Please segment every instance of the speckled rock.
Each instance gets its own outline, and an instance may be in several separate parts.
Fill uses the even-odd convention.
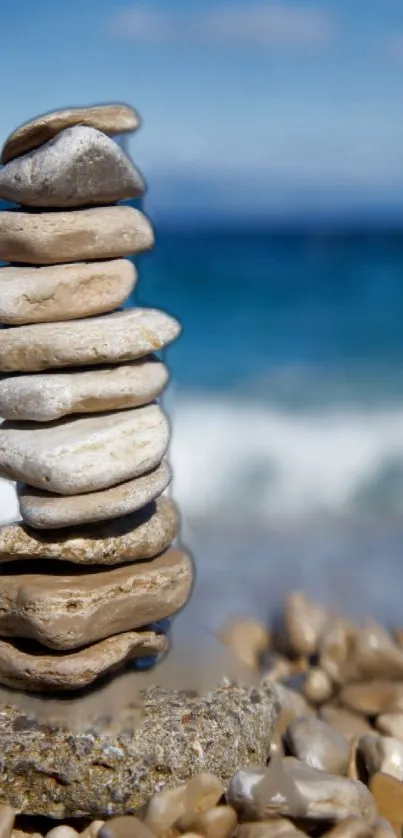
[[[156,403],[148,406],[126,411],[90,415],[82,418],[59,420],[46,426],[30,423],[18,423],[4,422],[0,428],[0,476],[25,482],[31,485],[64,495],[73,495],[101,490],[141,475],[158,465],[166,452],[169,440],[169,425],[164,413]]]
[[[153,309],[134,308],[97,317],[65,322],[32,324],[0,330],[0,372],[32,372],[55,368],[107,364],[136,360],[163,348],[179,336],[181,330],[179,322],[164,312]]]
[[[171,470],[168,462],[164,459],[159,466],[141,476],[104,490],[75,496],[62,496],[21,484],[17,485],[17,491],[22,519],[27,524],[36,529],[56,529],[99,521],[110,520],[116,517],[125,516],[141,508],[159,496],[169,485],[171,478]]]
[[[121,103],[79,108],[71,108],[49,112],[21,125],[8,136],[1,153],[1,163],[5,164],[10,160],[47,142],[64,129],[77,125],[85,125],[96,129],[110,136],[136,131],[140,124],[140,117],[134,109]]]
[[[129,206],[111,206],[74,211],[33,213],[14,211],[4,211],[0,213],[0,260],[35,265],[50,265],[71,262],[124,257],[150,249],[154,242],[154,235],[149,220],[138,210]]]
[[[128,259],[120,259],[100,262],[71,264],[41,267],[0,267],[0,322],[9,325],[19,325],[42,322],[63,321],[92,316],[112,311],[122,305],[133,290],[137,275],[134,265]]]
[[[106,135],[89,126],[77,125],[62,131],[46,143],[7,163],[0,171],[0,198],[29,207],[48,208],[74,208],[84,206],[107,204],[140,197],[145,192],[145,185],[142,177],[120,146]]]
[[[0,785],[0,803],[7,802],[23,813],[49,815],[57,818],[85,815],[96,817],[134,812],[144,804],[156,790],[166,785],[173,787],[202,771],[211,771],[226,785],[239,766],[263,766],[267,760],[278,707],[272,688],[267,684],[258,688],[223,687],[200,696],[151,688],[143,696],[142,720],[134,731],[123,728],[112,734],[104,734],[97,728],[78,733],[69,730],[39,726],[15,709],[3,706],[0,712],[0,750],[2,761],[2,781]]]
[[[179,611],[186,603],[191,592],[193,580],[193,568],[191,558],[183,550],[169,549],[152,560],[99,570],[85,569],[54,562],[43,562],[35,572],[30,563],[14,563],[3,567],[0,594],[0,636],[33,639],[50,649],[63,650],[77,649],[112,635],[138,629],[171,616]]]
[[[92,524],[79,528],[64,530],[61,534],[53,532],[40,533],[21,524],[13,524],[0,527],[0,561],[5,562],[34,559],[39,570],[41,560],[67,561],[87,566],[92,565],[117,565],[141,559],[150,559],[167,548],[175,538],[179,529],[179,515],[175,504],[169,498],[161,498],[154,502],[129,515],[104,523]]]
[[[125,364],[85,370],[51,372],[0,378],[0,414],[3,418],[18,421],[50,422],[68,415],[77,414],[102,412],[142,406],[152,401],[160,395],[168,380],[168,371],[166,366],[155,359],[147,358]]]
[[[143,657],[157,657],[168,649],[168,642],[166,637],[153,631],[142,631],[117,634],[81,649],[70,652],[52,652],[36,643],[13,640],[0,639],[0,684],[30,692],[40,692],[81,689],[90,685],[99,677],[115,670],[126,662]]]

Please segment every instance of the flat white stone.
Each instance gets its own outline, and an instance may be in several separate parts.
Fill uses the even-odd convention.
[[[63,495],[75,495],[107,488],[145,473],[161,462],[169,443],[169,424],[160,407],[155,404],[133,410],[60,420],[44,427],[31,423],[13,423],[6,421],[0,426],[0,476],[19,481]]]
[[[155,359],[146,358],[123,365],[95,368],[87,371],[37,373],[29,375],[11,376],[0,378],[0,415],[6,419],[20,421],[49,422],[70,414],[96,413],[142,406],[153,401],[162,392],[168,381],[168,369],[163,363]]]
[[[112,206],[62,212],[54,212],[32,213],[13,211],[0,212],[0,260],[35,265],[51,265],[69,262],[117,258],[141,252],[153,248],[154,236],[150,222],[140,211],[130,206]]]
[[[163,312],[152,309],[134,308],[100,317],[74,321],[28,325],[0,330],[0,372],[33,372],[52,368],[117,363],[134,360],[164,347],[176,338],[180,332],[180,325],[176,320]]]
[[[137,277],[137,272],[131,261],[125,259],[98,262],[70,264],[38,268],[28,267],[8,267],[0,268],[0,323],[12,325],[71,320],[102,314],[120,307],[127,299],[133,290]]]
[[[140,174],[118,144],[100,131],[86,125],[76,125],[62,131],[46,143],[7,163],[0,171],[0,198],[30,207],[57,208],[72,208],[97,204],[106,204],[121,200],[141,197],[145,190],[145,184]]]
[[[109,520],[122,516],[126,516],[140,509],[163,493],[171,481],[171,470],[167,461],[163,460],[155,469],[141,476],[104,490],[75,496],[62,496],[21,484],[17,488],[21,515],[25,523],[34,528],[42,530],[58,529],[81,524]],[[7,520],[15,520],[16,516],[9,516]]]
[[[72,108],[53,111],[38,117],[20,126],[9,135],[3,147],[0,161],[4,164],[10,160],[50,140],[61,131],[74,125],[86,125],[96,129],[110,136],[134,131],[140,126],[140,117],[134,109],[126,105],[119,103],[115,104],[103,105],[79,108]]]

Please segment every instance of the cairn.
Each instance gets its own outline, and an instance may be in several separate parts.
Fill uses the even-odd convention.
[[[0,528],[0,683],[28,691],[53,691],[81,689],[133,659],[161,657],[169,645],[163,623],[186,604],[192,585],[192,563],[186,552],[175,546],[180,520],[174,503],[164,494],[171,477],[166,455],[170,436],[168,421],[157,401],[168,381],[168,369],[155,355],[178,336],[181,326],[170,316],[158,310],[134,307],[117,311],[131,294],[137,279],[136,269],[128,257],[153,248],[154,236],[149,220],[135,207],[120,202],[139,198],[145,190],[142,176],[112,137],[136,130],[140,122],[135,110],[119,104],[54,112],[31,121],[11,134],[1,151],[0,198],[22,207],[0,212],[0,260],[10,264],[0,269],[0,413],[4,421],[0,428],[0,475],[17,482],[22,523]]]

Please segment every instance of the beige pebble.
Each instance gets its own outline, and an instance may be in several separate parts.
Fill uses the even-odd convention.
[[[304,716],[314,715],[314,710],[308,704],[303,696],[299,693],[290,689],[282,684],[276,682],[274,688],[279,700],[280,706],[280,711],[277,723],[277,730],[280,735],[284,733],[290,723],[296,718]],[[267,679],[269,683],[271,682],[270,675],[264,677],[263,682]]]
[[[222,805],[210,808],[206,811],[201,813],[195,813],[183,816],[176,825],[180,828],[183,823],[187,827],[186,831],[192,831],[206,838],[231,838],[237,826],[237,815],[234,809],[229,806]]]
[[[312,667],[308,670],[302,689],[302,693],[307,700],[312,704],[316,705],[320,705],[328,701],[332,697],[334,689],[332,680],[326,671],[318,667]]]
[[[129,106],[118,103],[118,104],[99,105],[88,107],[64,109],[44,114],[20,126],[11,133],[4,144],[1,154],[1,160],[2,164],[47,142],[64,129],[77,125],[87,125],[110,136],[136,131],[140,124],[140,118],[137,112]]]
[[[78,834],[76,830],[69,826],[64,825],[60,825],[53,828],[48,832],[46,834],[45,838],[77,838]]]
[[[323,608],[311,602],[307,596],[303,593],[298,591],[291,594],[287,597],[285,605],[285,626],[287,637],[290,647],[294,653],[305,655],[313,655],[317,650],[320,636],[328,618],[328,612]]]
[[[151,561],[133,563],[98,571],[76,572],[58,568],[57,562],[30,574],[17,570],[15,564],[3,571],[0,593],[0,636],[30,638],[51,649],[64,650],[76,649],[113,635],[135,630],[173,615],[183,607],[191,591],[193,576],[192,562],[184,551],[171,548]]]
[[[400,837],[402,833],[403,823],[403,783],[392,776],[381,773],[377,773],[372,776],[369,781],[369,787],[377,805],[379,816],[386,819],[390,823],[394,830],[396,835]]]
[[[363,761],[369,776],[379,772],[393,776],[403,782],[403,742],[393,737],[381,736],[375,733],[372,735],[365,735],[359,740],[358,751]]]
[[[276,838],[281,835],[283,837],[289,835],[291,829],[295,838],[299,835],[305,834],[296,829],[291,821],[286,818],[274,816],[268,820],[246,822],[242,822],[237,829],[237,838]]]
[[[75,495],[102,490],[147,473],[162,461],[169,443],[169,426],[167,418],[158,405],[152,404],[137,409],[58,420],[50,425],[4,422],[0,427],[0,476],[26,483],[32,486],[62,495]]]
[[[101,820],[95,820],[80,834],[82,838],[97,838],[99,832],[105,822]]]
[[[354,737],[359,736],[372,731],[372,729],[368,722],[358,714],[343,708],[328,706],[322,706],[320,709],[320,716],[332,727],[344,735],[347,740],[351,741]]]
[[[217,633],[218,638],[232,650],[242,663],[254,669],[259,668],[261,655],[270,647],[270,636],[265,626],[261,623],[255,620],[247,619],[240,619],[238,620],[232,620]]]
[[[173,788],[165,788],[153,795],[149,801],[144,818],[144,823],[152,832],[158,838],[162,838],[180,818],[186,812],[186,784],[181,785]],[[109,837],[100,835],[100,838],[107,838]]]
[[[395,838],[395,832],[390,823],[386,818],[380,817],[374,821],[372,826],[373,832],[373,838]]]
[[[15,819],[16,811],[9,805],[5,804],[0,806],[0,838],[10,838],[13,830]]]
[[[125,302],[133,290],[137,277],[135,266],[128,259],[118,259],[101,262],[68,264],[56,266],[37,267],[0,267],[0,322],[9,325],[18,325],[43,322],[66,321],[102,314],[116,309]]]
[[[141,822],[139,819],[132,815],[125,815],[113,818],[105,823],[98,832],[98,838],[154,838],[154,833],[148,828],[146,824]]]
[[[375,726],[379,732],[389,735],[398,739],[403,740],[403,713],[384,713],[376,717]]]
[[[151,249],[154,243],[154,235],[150,222],[141,212],[130,206],[123,205],[62,212],[29,213],[17,211],[4,211],[0,213],[0,261],[47,266],[48,265],[125,257]]]
[[[367,625],[357,632],[354,643],[355,674],[353,678],[371,679],[376,678],[403,679],[403,650],[399,648],[388,633],[383,628],[373,621],[368,621]]]
[[[345,681],[349,676],[355,665],[355,659],[352,659],[352,650],[355,639],[357,628],[350,622],[343,619],[334,619],[328,622],[321,635],[319,645],[319,662],[320,666],[328,675],[335,684],[339,685]]]
[[[332,774],[344,775],[347,771],[350,755],[349,743],[345,737],[321,719],[311,716],[296,718],[288,727],[286,733],[286,741],[292,755],[313,768]]]
[[[372,825],[364,821],[357,817],[349,817],[342,820],[329,830],[324,833],[323,838],[373,838],[373,830]]]
[[[349,684],[342,689],[340,695],[340,701],[346,707],[352,710],[367,716],[373,716],[384,713],[403,711],[403,682],[397,682],[385,680],[373,680],[363,683]]]
[[[63,130],[46,143],[9,162],[0,169],[0,198],[29,207],[52,209],[71,208],[94,205],[108,204],[141,197],[146,189],[142,176],[119,145],[102,132],[90,126],[76,125]]]
[[[136,360],[165,347],[179,336],[181,328],[178,322],[163,312],[154,309],[130,308],[123,311],[88,319],[53,323],[41,323],[0,330],[0,371],[5,372],[39,372],[44,370],[65,367],[112,364]]]

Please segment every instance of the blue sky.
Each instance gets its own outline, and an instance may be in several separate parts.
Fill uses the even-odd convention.
[[[5,137],[15,126],[38,113],[58,107],[116,100],[131,103],[143,114],[143,129],[130,140],[130,152],[149,181],[149,207],[158,216],[203,214],[280,217],[313,213],[341,215],[384,214],[403,216],[403,0],[239,0],[151,0],[121,4],[115,0],[0,0],[2,39],[2,91],[0,115],[0,136]]]

